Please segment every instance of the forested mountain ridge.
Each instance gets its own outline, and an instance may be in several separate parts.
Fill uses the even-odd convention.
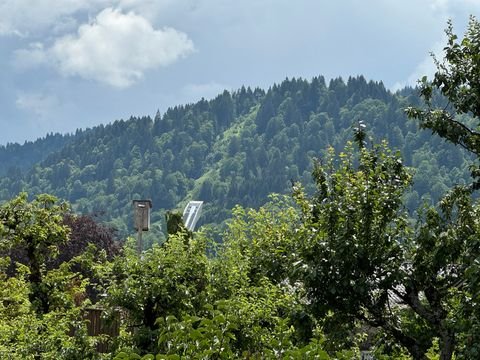
[[[17,175],[22,171],[28,170],[30,168],[36,163],[43,161],[49,154],[59,150],[71,140],[82,133],[84,131],[78,130],[76,136],[69,134],[64,135],[57,133],[51,133],[34,141],[27,141],[21,145],[17,143],[9,143],[0,147],[0,175],[5,175],[8,173],[9,178]]]
[[[137,198],[151,198],[154,204],[152,237],[159,236],[165,210],[179,208],[192,199],[206,201],[205,210],[202,216],[202,223],[219,222],[228,217],[230,209],[236,204],[254,207],[261,206],[271,192],[288,192],[292,180],[300,180],[306,184],[310,183],[312,158],[320,156],[331,145],[339,152],[352,135],[351,128],[359,120],[363,121],[376,141],[386,138],[392,148],[400,150],[407,165],[415,165],[414,190],[407,195],[406,204],[411,210],[418,206],[422,197],[437,200],[446,188],[469,177],[468,164],[460,148],[446,144],[426,131],[419,131],[416,123],[405,118],[404,107],[420,102],[412,88],[391,94],[381,83],[366,80],[361,76],[347,79],[333,79],[327,84],[323,77],[316,77],[309,81],[301,79],[287,79],[267,90],[243,88],[232,93],[226,91],[209,101],[203,99],[196,103],[171,108],[161,115],[120,120],[69,136],[57,139],[58,149],[23,173],[8,174],[0,179],[0,198],[6,200],[23,190],[31,194],[47,192],[70,201],[75,211],[83,213],[98,212],[104,213],[105,219],[124,233],[131,229],[131,200]],[[20,162],[19,167],[28,168],[28,164]]]

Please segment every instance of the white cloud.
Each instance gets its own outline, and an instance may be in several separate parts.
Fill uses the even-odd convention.
[[[407,86],[416,87],[418,80],[425,76],[426,76],[431,80],[436,70],[432,57],[426,57],[423,61],[418,64],[412,73],[408,76],[406,80],[400,81],[396,83],[392,86],[392,90],[395,91],[399,90]]]
[[[107,0],[37,0],[33,1],[29,0],[2,0],[0,3],[0,35],[8,35],[13,34],[25,37],[35,35],[36,32],[41,31],[65,22],[65,19],[80,11],[92,11],[97,10],[111,2]]]
[[[443,12],[448,10],[449,4],[449,0],[430,0],[430,5],[432,9],[432,10],[437,11]]]
[[[118,10],[106,8],[97,15],[95,19],[88,24],[81,25],[75,35],[66,35],[56,40],[50,48],[44,49],[38,44],[32,46],[28,49],[24,49],[16,51],[16,59],[24,66],[40,63],[45,63],[46,59],[50,62],[65,76],[76,76],[104,83],[119,88],[126,88],[141,79],[146,71],[169,65],[194,51],[193,43],[187,35],[172,28],[154,29],[146,19],[132,12],[125,14]]]
[[[161,13],[164,13],[178,8],[182,8],[186,0],[117,0],[115,5],[119,8],[126,10],[131,10],[136,12],[149,19],[153,19]]]
[[[392,90],[395,91],[403,88],[406,86],[416,86],[418,82],[423,76],[427,76],[428,79],[432,79],[437,69],[431,54],[433,54],[438,59],[442,59],[443,56],[442,51],[443,53],[444,42],[437,42],[433,47],[429,55],[424,57],[424,59],[416,65],[415,69],[411,72],[405,80],[397,82],[392,86]]]
[[[453,12],[460,9],[468,10],[472,10],[476,8],[479,9],[480,7],[480,2],[477,0],[430,0],[430,2],[432,9],[437,10],[448,12]]]
[[[427,4],[432,11],[440,21],[439,26],[447,27],[447,19],[453,19],[454,32],[461,38],[467,25],[468,15],[474,14],[480,10],[480,1],[476,0],[428,0]],[[427,55],[417,63],[412,69],[409,75],[405,78],[397,82],[392,86],[392,90],[398,90],[406,86],[413,86],[417,85],[418,80],[425,76],[431,80],[437,70],[432,56]],[[430,52],[434,54],[440,60],[444,57],[443,49],[447,42],[444,32],[440,33],[443,38],[437,38],[434,43],[430,46]]]
[[[79,15],[90,16],[101,10],[109,7],[122,9],[128,11],[133,11],[153,21],[160,15],[167,13],[176,13],[192,6],[197,0],[60,0],[0,0],[0,35],[17,35],[21,37],[36,37],[43,32],[48,32],[59,33],[66,30],[71,30],[71,26],[76,23]]]
[[[48,58],[42,43],[37,42],[29,44],[28,49],[19,49],[14,52],[14,60],[13,64],[16,68],[21,69],[30,68],[39,65],[48,63]]]
[[[41,120],[48,119],[53,111],[55,111],[60,105],[59,101],[56,96],[40,93],[20,93],[17,97],[16,102],[16,106],[20,109],[34,114],[36,118]]]

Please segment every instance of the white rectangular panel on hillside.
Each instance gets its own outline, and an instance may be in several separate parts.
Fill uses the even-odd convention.
[[[184,210],[183,215],[184,224],[189,231],[193,231],[198,220],[200,215],[201,210],[203,203],[203,201],[190,201]]]

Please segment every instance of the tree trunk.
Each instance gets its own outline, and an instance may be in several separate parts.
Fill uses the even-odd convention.
[[[425,354],[426,353],[426,349],[412,337],[407,336],[397,329],[395,328],[388,329],[395,339],[408,350],[414,360],[426,360],[428,359]]]
[[[36,252],[35,244],[33,243],[33,239],[26,239],[27,244],[27,248],[28,264],[30,272],[29,278],[30,286],[30,290],[29,299],[35,310],[38,315],[47,313],[49,310],[49,304],[48,295],[45,291],[42,286],[43,279],[41,269],[41,265]]]
[[[455,333],[449,330],[442,330],[441,333],[441,347],[440,360],[451,360],[453,356],[453,354],[455,347]]]

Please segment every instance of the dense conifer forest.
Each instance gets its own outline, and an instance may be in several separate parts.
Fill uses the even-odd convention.
[[[419,103],[418,91],[405,89],[394,94],[384,88],[382,83],[368,81],[361,76],[343,80],[339,78],[327,82],[320,76],[309,80],[287,79],[267,90],[242,88],[232,93],[225,91],[212,100],[170,108],[163,115],[158,112],[154,119],[143,117],[120,120],[71,135],[51,135],[31,143],[0,148],[0,158],[11,158],[0,165],[0,199],[8,200],[22,190],[31,195],[49,193],[69,201],[77,213],[101,215],[104,221],[125,235],[133,231],[131,200],[141,198],[152,199],[154,205],[152,221],[154,225],[148,242],[162,240],[166,230],[164,215],[166,210],[181,209],[190,200],[203,200],[205,205],[200,224],[219,224],[231,216],[231,210],[236,204],[256,208],[265,203],[271,193],[290,193],[292,181],[301,181],[309,190],[313,189],[311,175],[313,160],[323,156],[330,145],[339,153],[352,136],[352,129],[360,120],[366,125],[370,136],[376,141],[387,140],[391,148],[400,151],[406,165],[415,168],[413,187],[405,196],[405,206],[413,212],[421,203],[434,204],[452,185],[465,182],[469,177],[469,156],[459,148],[431,135],[430,131],[419,131],[416,123],[405,116],[404,107]]]

